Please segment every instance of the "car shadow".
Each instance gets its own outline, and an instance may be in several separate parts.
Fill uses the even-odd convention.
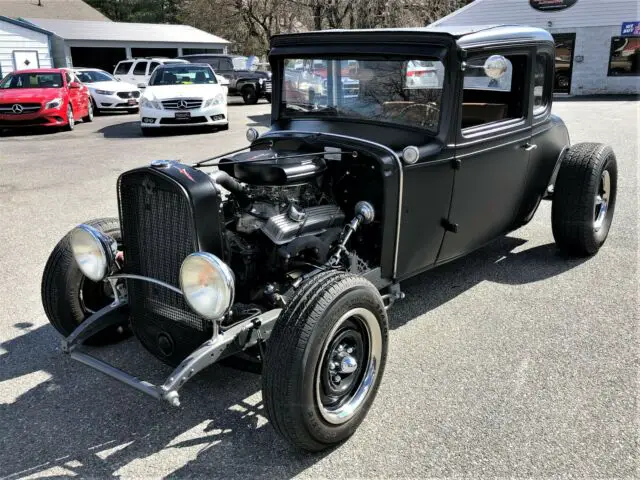
[[[0,128],[0,137],[16,137],[37,136],[41,136],[50,135],[58,133],[62,131],[61,127],[27,127],[23,128],[6,129]]]
[[[251,127],[260,126],[269,127],[271,123],[271,113],[256,115],[248,115],[247,117],[251,123],[247,123],[247,127]]]
[[[104,138],[115,139],[142,138],[143,136],[139,121],[130,121],[106,126],[96,131],[98,134],[102,134]],[[156,138],[191,135],[207,134],[215,132],[214,127],[204,126],[206,127],[174,128],[169,127],[159,129],[153,131],[149,138]]]
[[[261,398],[259,376],[215,365],[194,377],[182,390],[182,405],[179,409],[151,399],[70,359],[59,351],[60,337],[50,326],[33,327],[32,323],[23,321],[15,325],[23,334],[0,345],[0,424],[4,428],[0,440],[0,478],[12,479],[37,473],[41,475],[75,475],[82,477],[132,476],[144,469],[153,477],[235,478],[260,477],[291,478],[317,462],[329,452],[311,455],[292,450],[268,425]],[[564,257],[552,243],[526,249],[526,240],[515,237],[505,237],[464,258],[437,268],[403,283],[406,299],[397,303],[390,312],[390,328],[395,329],[444,304],[483,281],[517,285],[549,279],[578,266],[585,261]],[[134,338],[117,345],[93,349],[94,353],[107,361],[158,384],[171,370],[143,350]],[[17,390],[9,391],[8,382]]]

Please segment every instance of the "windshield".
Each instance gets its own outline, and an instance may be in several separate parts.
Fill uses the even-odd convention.
[[[63,84],[61,73],[18,73],[16,74],[10,74],[5,77],[0,84],[0,89],[36,88],[61,88]]]
[[[114,77],[102,71],[86,70],[84,71],[78,71],[77,74],[79,80],[83,83],[90,83],[108,81],[115,81]]]
[[[438,131],[444,74],[444,65],[438,60],[358,58],[349,60],[329,58],[285,59],[283,98],[285,116],[291,118],[314,117],[320,116],[367,120],[419,127],[434,131]]]
[[[180,67],[164,68],[160,67],[155,70],[150,79],[149,86],[162,85],[177,85],[200,84],[216,84],[217,80],[211,68],[202,66],[193,66],[186,63],[184,67]]]

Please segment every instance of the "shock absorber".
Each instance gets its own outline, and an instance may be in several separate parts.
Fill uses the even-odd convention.
[[[346,245],[354,232],[363,224],[369,224],[375,219],[375,211],[372,205],[368,202],[364,201],[359,201],[355,207],[355,217],[345,226],[335,251],[326,264],[332,267],[338,265],[343,254],[347,252]]]

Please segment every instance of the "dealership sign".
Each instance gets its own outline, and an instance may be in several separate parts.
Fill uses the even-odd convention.
[[[621,36],[640,36],[640,20],[635,22],[623,22],[621,30]]]
[[[537,10],[544,11],[551,11],[562,10],[570,7],[577,3],[578,0],[530,0],[531,7]]]

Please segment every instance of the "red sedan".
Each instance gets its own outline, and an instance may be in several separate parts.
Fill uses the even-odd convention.
[[[18,71],[8,74],[0,83],[0,128],[45,126],[43,127],[63,127],[67,130],[73,130],[76,121],[82,119],[85,123],[93,120],[93,111],[88,88],[77,80],[73,72],[66,69],[35,69]]]

